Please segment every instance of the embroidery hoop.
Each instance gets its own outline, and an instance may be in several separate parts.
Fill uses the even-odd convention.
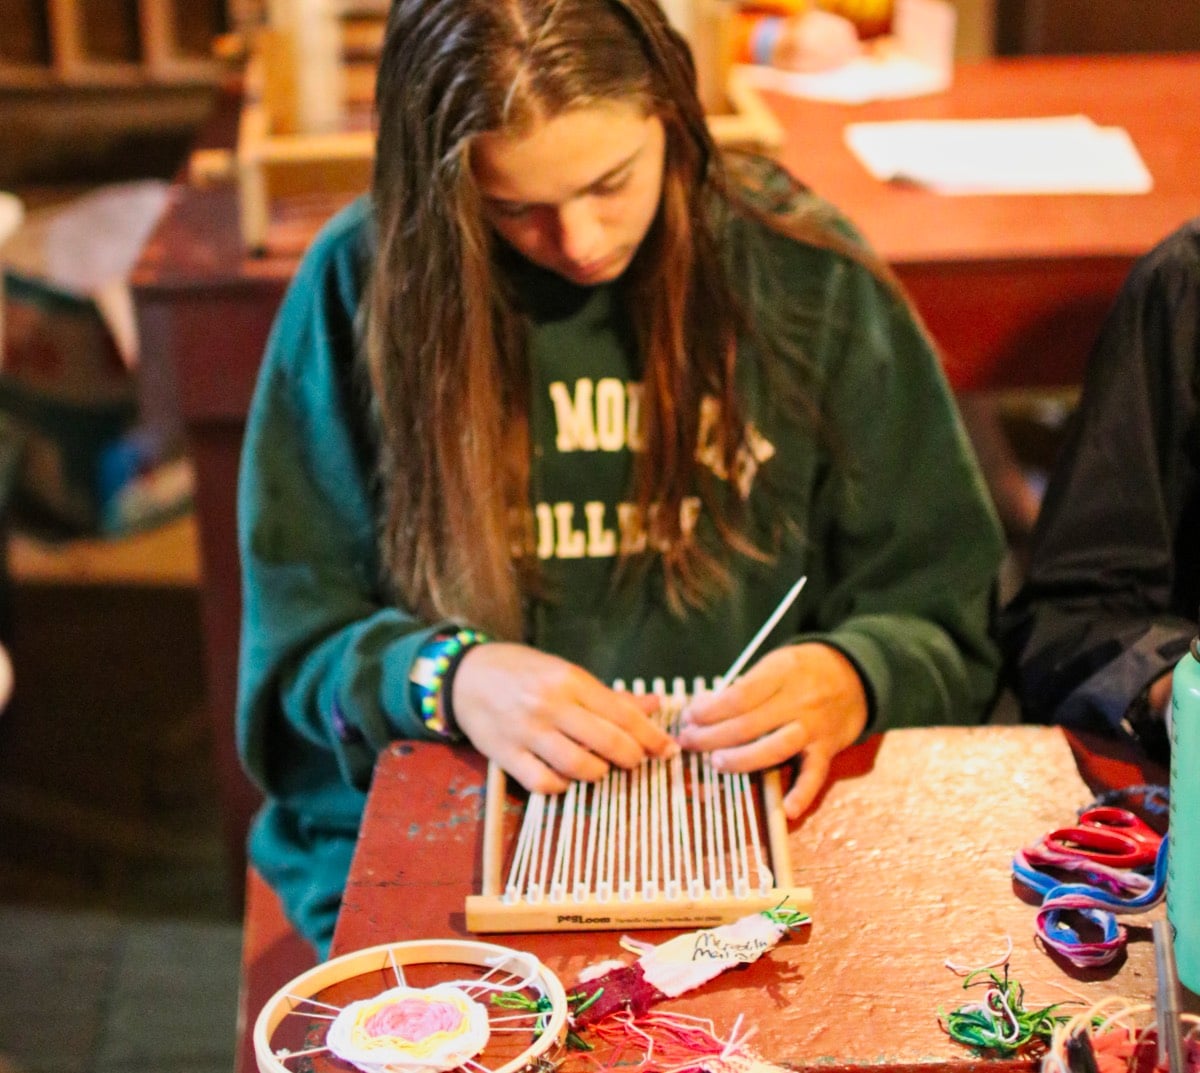
[[[512,957],[524,959],[533,970],[529,985],[539,987],[550,1003],[545,1028],[529,1047],[503,1064],[492,1068],[478,1056],[473,1061],[494,1073],[513,1073],[533,1066],[541,1056],[558,1044],[565,1033],[568,1011],[566,993],[559,978],[532,954],[495,944],[466,940],[418,940],[383,944],[333,958],[297,976],[274,994],[263,1007],[254,1023],[253,1042],[258,1073],[297,1073],[297,1067],[287,1065],[272,1046],[272,1037],[288,1016],[306,1017],[314,1012],[306,1003],[333,986],[373,972],[390,972],[394,966],[461,965],[487,970]]]

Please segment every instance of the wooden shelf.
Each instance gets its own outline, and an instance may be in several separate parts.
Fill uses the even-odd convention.
[[[107,0],[102,4],[81,0],[14,0],[12,18],[0,40],[0,89],[39,89],[57,86],[116,86],[213,82],[222,68],[211,52],[213,39],[225,30],[227,21],[221,0]]]
[[[199,584],[201,574],[197,530],[194,515],[188,514],[150,530],[113,539],[80,539],[51,544],[22,533],[10,534],[7,563],[10,579],[15,584],[34,584],[192,587]]]

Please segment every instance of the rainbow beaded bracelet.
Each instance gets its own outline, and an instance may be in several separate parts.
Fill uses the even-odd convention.
[[[453,630],[440,632],[431,637],[421,649],[413,663],[409,678],[411,703],[425,727],[436,736],[447,741],[461,741],[465,738],[457,726],[451,703],[451,688],[453,675],[467,649],[491,640],[484,632],[461,626]]]

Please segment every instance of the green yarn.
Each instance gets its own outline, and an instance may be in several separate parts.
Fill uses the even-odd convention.
[[[982,1052],[990,1052],[1002,1057],[1014,1056],[1034,1045],[1047,1043],[1055,1026],[1068,1020],[1069,1016],[1056,1013],[1061,1002],[1030,1011],[1024,1008],[1024,989],[1020,983],[1010,978],[1005,964],[1003,978],[990,968],[977,970],[964,977],[963,989],[971,987],[986,973],[988,986],[982,1001],[965,1005],[947,1014],[939,1008],[939,1015],[951,1039]]]
[[[810,915],[791,906],[785,900],[774,908],[762,911],[762,915],[772,922],[782,925],[790,931],[801,925],[809,923],[811,919]]]

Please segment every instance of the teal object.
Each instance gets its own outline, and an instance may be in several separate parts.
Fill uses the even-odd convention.
[[[1180,661],[1173,675],[1169,830],[1170,834],[1167,885],[1167,912],[1174,934],[1174,948],[1179,980],[1191,991],[1200,993],[1200,636],[1193,639],[1189,652]]]

